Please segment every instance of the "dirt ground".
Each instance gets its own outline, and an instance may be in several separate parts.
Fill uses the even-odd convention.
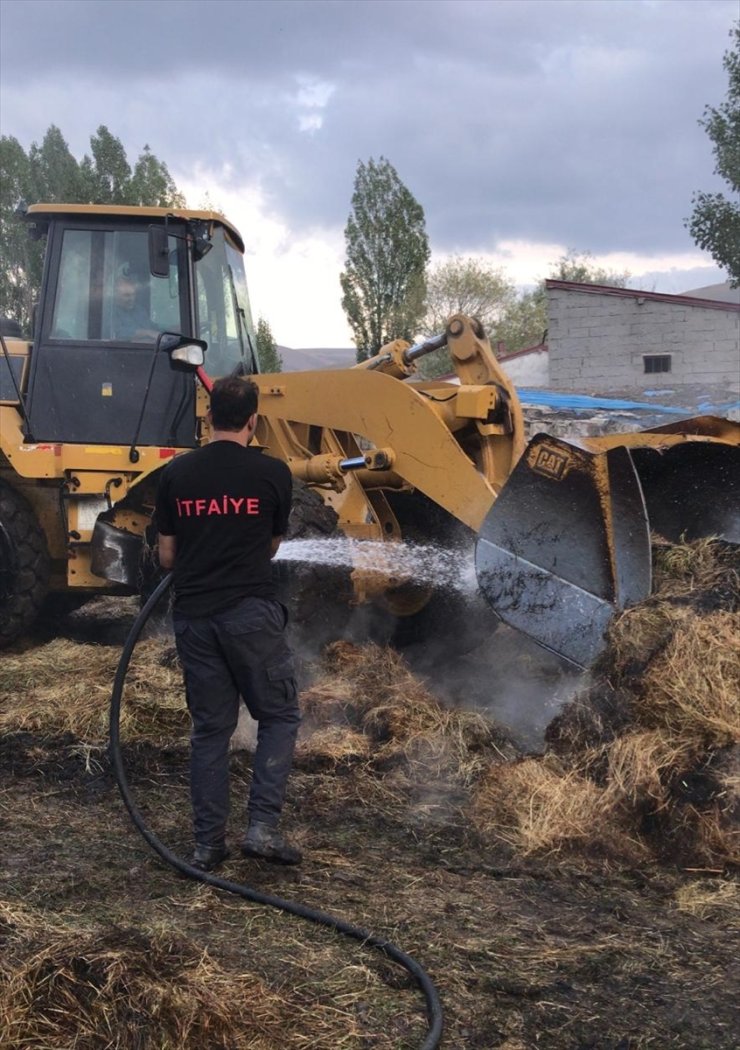
[[[130,823],[109,768],[104,738],[107,700],[120,644],[133,616],[131,604],[102,603],[96,615],[48,624],[33,643],[0,657],[0,715],[22,696],[56,688],[60,708],[48,719],[7,717],[0,729],[0,801],[1,831],[0,914],[3,1046],[11,1050],[168,1050],[174,1047],[341,1050],[412,1050],[423,1045],[426,1030],[423,999],[407,973],[375,951],[301,920],[183,879],[157,859]],[[469,816],[469,781],[425,759],[417,762],[384,744],[392,728],[377,736],[369,750],[346,731],[339,750],[312,745],[310,724],[297,757],[285,812],[284,829],[306,853],[300,868],[283,869],[233,856],[223,868],[224,877],[337,915],[392,941],[422,964],[438,987],[446,1018],[441,1046],[449,1049],[633,1050],[671,1048],[719,1050],[738,1046],[737,978],[740,901],[731,866],[671,862],[643,853],[612,855],[602,847],[525,852],[503,836],[486,836]],[[134,796],[153,830],[177,853],[189,851],[187,726],[177,702],[177,668],[167,668],[169,639],[161,638],[155,662],[164,684],[145,668],[133,686],[136,704],[149,688],[173,693],[164,730],[124,729],[124,758]],[[233,809],[230,845],[237,846],[249,778],[250,755],[233,754]],[[521,746],[501,732],[472,747],[521,764]],[[84,731],[65,721],[65,705],[89,704],[94,724]],[[44,687],[37,663],[44,651],[56,682]]]

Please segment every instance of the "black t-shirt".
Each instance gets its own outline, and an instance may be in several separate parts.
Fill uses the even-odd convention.
[[[292,497],[292,476],[286,464],[255,449],[227,440],[220,440],[179,456],[166,466],[161,476],[156,500],[156,523],[159,533],[176,536],[177,550],[174,574],[175,610],[189,616],[208,616],[234,605],[246,597],[275,598],[270,552],[272,538],[286,533]]]

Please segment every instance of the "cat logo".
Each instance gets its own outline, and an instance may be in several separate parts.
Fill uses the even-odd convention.
[[[560,480],[565,476],[571,464],[568,456],[559,450],[543,445],[537,449],[535,458],[531,466],[534,471],[547,477]]]

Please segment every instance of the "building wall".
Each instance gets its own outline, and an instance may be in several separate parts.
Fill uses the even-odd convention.
[[[590,392],[657,390],[692,386],[723,389],[731,396],[740,392],[740,310],[731,306],[714,308],[677,296],[662,296],[652,293],[599,290],[585,291],[557,286],[548,281],[548,309],[549,381],[551,389]],[[645,373],[644,355],[671,355],[671,372]]]
[[[499,362],[508,376],[517,387],[547,388],[549,384],[549,377],[548,350],[541,349],[515,355],[508,359],[504,358]]]

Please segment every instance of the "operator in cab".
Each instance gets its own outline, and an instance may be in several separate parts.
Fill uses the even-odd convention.
[[[152,323],[149,311],[144,302],[144,289],[139,281],[126,269],[117,276],[114,288],[113,333],[114,339],[129,342],[154,342],[159,334]]]

